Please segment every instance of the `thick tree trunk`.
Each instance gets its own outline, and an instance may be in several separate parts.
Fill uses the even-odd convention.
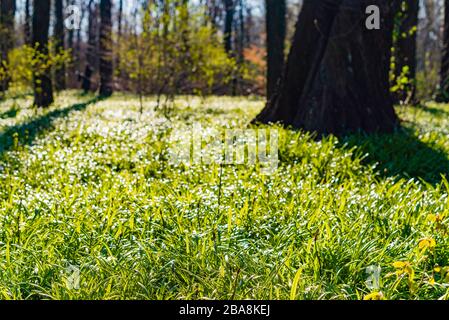
[[[33,7],[33,14],[32,43],[36,48],[38,56],[43,55],[44,57],[48,55],[48,36],[50,16],[50,0],[34,0]],[[50,67],[44,70],[40,70],[34,74],[34,105],[38,107],[47,107],[54,102],[52,84],[50,73],[51,73]]]
[[[449,0],[445,0],[444,4],[445,6],[445,14],[443,42],[443,47],[441,67],[440,75],[441,79],[440,88],[440,93],[437,100],[441,102],[449,103]]]
[[[388,71],[392,34],[391,14],[387,0],[305,0],[298,22],[294,39],[282,80],[278,91],[255,121],[263,123],[277,122],[320,134],[342,134],[359,131],[370,132],[392,132],[399,122],[393,108],[389,92],[389,76]],[[365,24],[367,16],[365,11],[368,6],[373,4],[380,8],[383,19],[380,30],[368,30]]]
[[[99,94],[102,96],[111,96],[113,92],[113,65],[112,42],[112,5],[111,0],[101,0],[100,5],[100,50],[100,89]]]
[[[395,95],[395,103],[415,103],[416,85],[416,61],[417,39],[417,30],[419,10],[419,0],[407,0],[405,1],[397,1],[399,4],[398,18],[399,22],[397,39],[395,45],[395,67],[394,71],[395,79],[400,79],[406,76],[410,83],[404,88],[398,90]]]
[[[13,48],[14,44],[14,18],[16,6],[15,5],[15,0],[1,0],[0,3],[0,68],[4,69],[7,75],[8,52]],[[0,84],[0,92],[4,92],[8,90],[10,77],[6,75],[1,79]]]
[[[63,4],[63,0],[55,0],[54,5],[55,24],[54,31],[54,35],[55,49],[57,53],[62,53],[65,49],[65,40],[64,25]],[[62,65],[57,67],[55,71],[55,87],[58,91],[66,89],[65,66],[63,63]]]
[[[284,57],[286,30],[286,0],[266,0],[266,21],[267,43],[267,99],[270,100],[275,92],[283,70],[285,55]]]

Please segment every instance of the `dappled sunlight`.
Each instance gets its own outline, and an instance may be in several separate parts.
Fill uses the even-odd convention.
[[[139,115],[139,103],[136,97],[119,95],[107,100],[94,101],[82,108],[69,109],[59,118],[59,113],[79,99],[75,94],[60,96],[54,108],[34,114],[23,109],[2,128],[2,141],[13,141],[0,155],[0,235],[4,242],[15,244],[7,249],[11,260],[0,260],[0,266],[6,271],[0,275],[2,286],[15,289],[3,297],[40,297],[49,295],[59,298],[161,298],[169,294],[174,298],[190,297],[193,287],[201,286],[196,298],[229,298],[233,291],[228,291],[237,267],[245,280],[234,294],[236,298],[288,298],[291,288],[284,278],[293,278],[299,264],[303,269],[301,297],[306,298],[356,298],[359,283],[364,280],[366,266],[378,264],[389,270],[392,262],[409,257],[413,264],[412,252],[421,238],[433,235],[439,249],[447,245],[447,238],[426,220],[429,214],[437,215],[447,224],[447,182],[443,177],[431,184],[401,173],[386,176],[377,170],[378,163],[367,162],[373,149],[359,149],[365,144],[345,145],[338,138],[328,137],[318,141],[312,135],[279,127],[279,169],[269,176],[261,175],[258,167],[209,165],[175,166],[170,164],[167,152],[171,132],[186,129],[182,119],[192,117],[207,130],[214,128],[245,128],[248,120],[263,106],[263,101],[227,98],[188,99],[170,119],[160,110],[155,110],[154,98],[145,98],[144,113]],[[76,263],[87,281],[78,291],[67,290],[62,279],[47,276],[65,269],[63,261]],[[13,127],[33,129],[25,124],[36,125],[34,140],[16,137]],[[410,128],[427,126],[426,112],[418,110]],[[385,278],[384,291],[391,297],[408,297],[407,293],[388,290],[394,283]],[[175,271],[188,270],[201,280],[180,278]],[[447,139],[442,136],[423,143],[447,145]],[[440,265],[448,264],[448,256],[443,254],[434,256]],[[441,297],[445,290],[436,288],[425,296]],[[51,114],[50,125],[40,126],[46,114]],[[403,118],[415,116],[413,109],[403,110]],[[400,159],[402,151],[391,149],[391,156]],[[114,284],[108,293],[102,289],[108,281]],[[141,282],[152,284],[142,291]],[[438,117],[434,122],[443,124],[446,120]],[[14,268],[29,271],[16,274]],[[416,265],[417,272],[426,266]],[[319,265],[315,252],[319,249]],[[439,111],[447,106],[437,105]],[[397,161],[388,157],[383,161]],[[419,139],[427,139],[424,133]]]

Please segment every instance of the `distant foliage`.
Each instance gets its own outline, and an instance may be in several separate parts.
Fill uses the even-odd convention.
[[[152,4],[145,10],[136,14],[141,17],[141,23],[130,27],[129,32],[120,38],[116,49],[119,63],[116,72],[119,76],[121,88],[135,90],[142,93],[161,94],[188,93],[205,94],[225,92],[226,88],[236,72],[242,72],[237,66],[236,60],[227,55],[217,33],[202,11],[198,9],[194,10],[186,5],[176,5],[176,1],[169,0],[162,9],[160,5]]]
[[[31,89],[33,85],[33,72],[38,75],[39,74],[50,68],[57,68],[63,64],[68,64],[71,60],[71,56],[69,51],[63,50],[55,52],[54,42],[49,42],[49,54],[43,54],[37,51],[36,48],[28,45],[23,45],[13,49],[9,52],[7,66],[8,67],[0,69],[0,77],[9,77],[11,81],[11,89],[18,91],[26,91]]]

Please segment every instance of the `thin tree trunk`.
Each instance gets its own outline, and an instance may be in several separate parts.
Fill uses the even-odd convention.
[[[70,88],[76,88],[77,84],[75,79],[79,69],[77,66],[79,59],[79,54],[76,49],[75,44],[75,28],[69,28],[67,35],[67,48],[70,50],[71,60],[67,67],[67,76],[68,74],[66,86]],[[66,0],[68,5],[75,5],[75,0]]]
[[[224,36],[224,41],[225,49],[229,56],[233,56],[232,47],[232,32],[234,23],[235,9],[235,4],[234,0],[224,0],[225,8],[225,15]]]
[[[444,18],[445,16],[444,24],[443,47],[441,66],[440,75],[441,79],[440,82],[440,93],[437,99],[440,102],[445,102],[445,103],[449,102],[449,0],[445,0],[444,5],[445,5]]]
[[[419,0],[408,0],[404,1],[397,1],[397,3],[402,4],[399,9],[399,22],[397,40],[395,44],[395,69],[394,71],[395,79],[399,79],[406,76],[410,84],[405,88],[398,91],[395,95],[395,102],[414,103],[416,92],[416,61],[417,39],[417,31],[419,8]]]
[[[111,96],[113,92],[113,65],[112,42],[112,5],[111,0],[101,0],[100,5],[100,51],[100,90],[99,92],[101,96]]]
[[[86,93],[92,90],[92,85],[91,80],[92,76],[96,69],[96,63],[97,59],[96,55],[97,35],[97,28],[98,24],[97,13],[97,8],[93,0],[90,0],[88,6],[89,15],[88,30],[88,41],[86,53],[86,63],[84,73],[82,76],[82,88],[85,94]],[[78,39],[78,42],[77,46],[80,45],[81,39]]]
[[[121,41],[122,37],[122,30],[123,10],[123,0],[119,0],[119,5],[117,17],[117,23],[118,27],[117,36],[117,43],[118,45]],[[121,79],[122,77],[122,73],[120,65],[120,55],[116,53],[115,58],[115,69],[116,67],[119,71],[118,77]]]
[[[392,32],[388,0],[305,0],[298,22],[296,32],[279,91],[275,95],[255,121],[264,123],[278,122],[298,128],[316,132],[320,135],[329,134],[341,134],[358,131],[373,132],[391,132],[399,123],[394,111],[388,88],[388,65],[390,54]],[[365,25],[365,10],[370,3],[379,6],[383,19],[380,30],[368,30]]]
[[[33,14],[32,43],[36,46],[37,56],[41,56],[48,57],[48,36],[50,17],[50,0],[34,0],[33,7]],[[52,104],[54,100],[53,95],[52,81],[50,75],[50,68],[34,72],[34,105],[38,107],[47,107]]]
[[[82,35],[82,31],[81,33],[82,28],[81,27],[77,29],[76,38],[75,58],[75,68],[79,71],[81,68],[81,53]],[[95,44],[97,41],[97,32],[98,26],[97,11],[95,8],[95,13],[92,22],[93,26],[92,27],[93,32],[92,36],[92,41],[94,41],[92,44],[92,51],[96,53]],[[82,10],[80,20],[81,24],[83,23],[86,13],[88,13],[90,18],[92,3],[92,1],[90,0],[88,4],[87,10]],[[90,32],[91,20],[88,21],[89,29],[88,41],[90,41],[91,37],[90,38],[91,33]],[[93,63],[92,66],[97,64]],[[75,3],[75,0],[72,1]]]
[[[54,5],[55,24],[54,31],[55,50],[58,54],[65,51],[65,40],[64,25],[63,4],[63,0],[55,0]],[[56,90],[60,91],[66,89],[65,66],[63,63],[62,65],[57,67],[55,71],[55,86]]]
[[[15,5],[15,0],[1,0],[0,3],[0,67],[6,71],[6,75],[0,82],[0,92],[4,92],[8,90],[10,78],[7,74],[8,72],[7,67],[8,59],[8,55],[10,51],[14,45],[14,18],[16,6]]]
[[[30,4],[30,0],[26,0],[24,6],[25,4],[25,12],[24,31],[24,36],[25,44],[30,44],[31,40],[31,21]]]
[[[245,4],[244,0],[238,0],[238,9],[237,13],[238,20],[234,24],[235,29],[234,44],[235,48],[234,50],[234,54],[236,61],[238,67],[243,67],[245,58],[244,54],[245,46],[245,25],[244,14]],[[232,85],[232,94],[235,95],[243,92],[241,85],[242,81],[240,73],[236,73],[233,78]]]
[[[270,100],[275,92],[283,70],[285,55],[284,57],[286,32],[286,0],[266,0],[266,22],[267,44],[267,99]]]
[[[122,33],[122,29],[123,11],[123,0],[120,0],[119,2],[118,19],[118,34],[119,38],[121,37]]]

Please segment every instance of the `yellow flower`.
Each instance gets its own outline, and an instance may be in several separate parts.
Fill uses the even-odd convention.
[[[397,261],[393,263],[393,267],[395,267],[397,269],[401,269],[407,267],[405,266],[410,266],[410,263],[409,262]]]
[[[437,266],[434,268],[434,272],[438,273],[441,272],[441,267]]]
[[[373,292],[365,296],[363,300],[384,300],[384,297],[382,292]]]
[[[432,238],[423,238],[425,239],[421,239],[418,244],[419,249],[422,250],[430,249],[430,250],[434,249],[436,245],[436,241]]]
[[[439,223],[442,222],[442,219],[440,215],[438,214],[430,214],[427,216],[427,220],[431,222],[435,222]]]
[[[397,268],[396,269],[396,273],[398,276],[404,274],[408,274],[409,276],[409,277],[413,278],[414,274],[413,268],[412,268],[411,264],[407,261],[398,261],[393,263],[393,267]]]
[[[431,286],[432,284],[432,287],[435,283],[435,281],[434,277],[430,277],[429,281],[428,281]]]

